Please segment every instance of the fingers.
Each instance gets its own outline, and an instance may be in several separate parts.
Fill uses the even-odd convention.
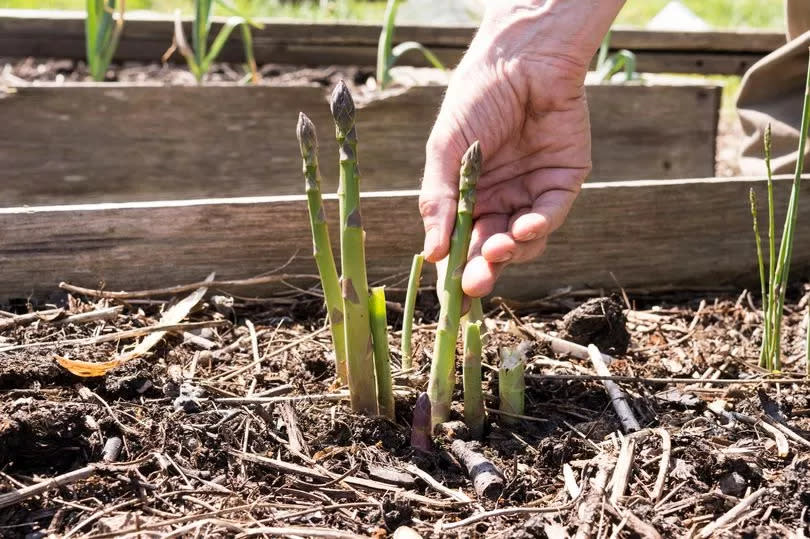
[[[441,115],[427,143],[425,173],[419,199],[419,207],[425,230],[424,255],[429,262],[436,262],[448,254],[450,238],[454,224],[457,210],[458,190],[458,173],[462,156],[465,149],[463,144],[457,144],[458,136],[444,135],[448,132]]]
[[[505,231],[508,225],[509,217],[505,215],[492,214],[483,216],[476,220],[472,233],[468,261],[462,279],[462,288],[467,296],[480,297],[487,295],[492,290],[496,279],[501,270],[502,264],[488,262],[481,255],[481,248],[488,239],[494,235]]]
[[[549,235],[563,223],[578,193],[566,190],[552,190],[544,193],[536,199],[532,208],[523,208],[511,215],[499,214],[489,214],[480,216],[474,227],[471,241],[470,256],[462,280],[462,287],[465,293],[473,297],[481,297],[491,293],[498,277],[505,266],[510,263],[522,263],[538,257],[545,251]]]

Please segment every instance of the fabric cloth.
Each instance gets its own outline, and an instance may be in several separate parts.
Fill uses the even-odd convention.
[[[775,174],[793,173],[795,168],[808,61],[808,48],[810,44],[810,0],[785,0],[787,43],[752,66],[742,79],[741,88],[737,100],[737,108],[745,137],[741,150],[740,167],[743,175],[761,176],[765,173],[764,156],[764,133],[770,123],[772,131],[772,169]],[[805,171],[810,171],[810,160],[805,160]]]

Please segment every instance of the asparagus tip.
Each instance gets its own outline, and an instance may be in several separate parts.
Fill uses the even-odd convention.
[[[313,150],[317,150],[317,139],[315,126],[311,120],[302,112],[300,112],[296,132],[302,156],[308,154]]]
[[[431,452],[432,448],[431,429],[431,404],[428,394],[423,392],[419,396],[414,406],[411,435],[411,446],[424,452]]]
[[[476,177],[480,174],[482,163],[482,155],[480,143],[479,141],[475,141],[468,149],[464,155],[461,162],[461,174],[470,177]]]
[[[332,92],[330,105],[332,114],[339,130],[344,133],[348,133],[354,125],[355,121],[355,104],[348,88],[344,81],[340,81]]]

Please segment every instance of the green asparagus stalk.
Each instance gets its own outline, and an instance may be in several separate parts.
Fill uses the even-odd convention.
[[[481,383],[481,367],[482,347],[480,331],[480,322],[465,324],[464,343],[463,382],[464,398],[464,420],[470,431],[472,437],[477,440],[483,435],[484,423],[484,406]]]
[[[768,209],[769,218],[768,225],[769,251],[769,272],[768,289],[775,280],[776,262],[775,233],[775,210],[773,190],[773,177],[771,163],[772,137],[771,125],[768,124],[764,136],[764,146],[765,162],[767,175]],[[771,339],[773,327],[773,308],[774,298],[770,296],[769,289],[762,298],[764,325],[762,352],[760,362],[762,367],[767,367],[766,363],[769,356],[769,350],[772,346]]]
[[[480,144],[476,141],[466,152],[461,161],[458,209],[448,257],[448,263],[444,281],[439,292],[442,298],[428,389],[431,402],[432,426],[447,420],[450,408],[454,383],[454,372],[456,343],[458,337],[462,298],[461,278],[467,259],[473,220],[472,216],[475,202],[475,188],[481,171],[482,159]]]
[[[760,362],[764,368],[766,359],[768,344],[768,325],[767,321],[768,303],[767,287],[764,260],[758,223],[758,215],[757,200],[755,192],[752,187],[749,192],[750,211],[751,211],[756,248],[758,266],[760,279],[762,303],[765,323],[765,331],[763,334],[763,344],[760,356]]]
[[[407,370],[413,368],[412,336],[414,317],[415,305],[418,294],[424,258],[423,254],[416,254],[413,258],[406,296],[403,318],[401,345],[402,355],[402,369]]]
[[[480,322],[480,336],[483,344],[486,344],[487,340],[487,334],[486,327],[484,324],[484,316],[482,302],[481,298],[471,298],[470,309],[462,318],[461,323],[462,328],[466,326],[467,323],[475,323]]]
[[[336,133],[340,154],[340,166],[339,205],[341,229],[342,296],[343,300],[349,386],[352,409],[356,412],[374,415],[378,414],[375,374],[369,318],[368,287],[365,260],[364,234],[360,209],[359,174],[356,155],[357,141],[355,126],[355,107],[351,94],[342,80],[334,90],[331,99],[331,110],[336,126]]]
[[[523,355],[519,349],[503,348],[501,352],[501,363],[499,371],[499,410],[508,414],[524,415],[524,401],[525,387]],[[518,419],[505,414],[501,419],[503,423],[508,425],[518,423]]]
[[[373,287],[369,299],[370,320],[374,352],[374,360],[376,376],[379,414],[393,420],[395,416],[395,410],[387,328],[387,314],[384,287]]]
[[[313,252],[323,288],[334,348],[337,380],[343,385],[347,383],[345,335],[343,308],[343,302],[325,214],[322,201],[321,188],[318,160],[318,144],[315,126],[307,116],[300,112],[296,131],[303,162],[303,171],[306,182],[309,216],[313,242]]]

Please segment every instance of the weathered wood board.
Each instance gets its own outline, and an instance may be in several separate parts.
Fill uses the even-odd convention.
[[[220,279],[246,278],[262,274],[288,263],[284,273],[314,274],[304,196],[0,209],[0,228],[4,233],[0,248],[0,300],[16,297],[44,298],[56,292],[59,281],[94,287],[104,283],[108,290],[153,288],[198,281],[214,270]],[[565,286],[580,288],[650,287],[670,285],[683,288],[734,285],[758,287],[755,253],[747,195],[752,186],[764,201],[766,183],[761,179],[708,179],[594,183],[585,186],[566,224],[553,236],[546,254],[537,262],[507,268],[495,292],[511,298],[533,298]],[[396,275],[399,281],[408,267],[413,253],[420,251],[423,235],[415,192],[365,194],[362,202],[370,278],[374,280]],[[795,242],[792,279],[810,276],[810,234],[802,234],[802,224]],[[776,183],[777,218],[781,224],[791,181],[780,177]],[[799,224],[810,222],[810,203],[800,206]],[[336,202],[332,196],[325,206],[333,224],[336,216]],[[267,294],[270,289],[238,290],[238,293]]]
[[[614,49],[628,48],[637,54],[639,70],[648,72],[741,74],[752,63],[785,43],[785,35],[776,32],[726,31],[698,32],[667,32],[619,29],[613,31],[611,44]],[[360,24],[304,23],[269,21],[263,30],[254,30],[254,44],[257,61],[261,63],[289,63],[311,65],[338,64],[375,65],[377,40],[380,32],[379,25]],[[0,56],[50,56],[79,59],[85,58],[84,25],[81,13],[0,10]],[[171,19],[164,18],[129,16],[117,55],[118,60],[158,61],[171,42],[173,29]],[[475,31],[475,27],[398,26],[394,41],[417,41],[431,48],[447,65],[455,65],[468,45]],[[242,62],[244,56],[237,32],[224,49],[222,60]],[[409,53],[401,62],[419,66],[425,65],[423,56]]]
[[[325,89],[317,87],[262,87],[242,86],[169,87],[78,84],[74,85],[21,87],[0,101],[0,207],[30,205],[298,194],[303,190],[300,155],[294,132],[299,110],[311,116],[320,132],[322,170],[327,191],[336,189],[337,152]],[[716,130],[721,88],[710,84],[688,81],[671,85],[588,86],[593,140],[593,179],[705,177],[714,175]],[[359,153],[365,191],[417,189],[424,164],[425,144],[443,95],[443,87],[417,87],[366,103],[358,112]]]

